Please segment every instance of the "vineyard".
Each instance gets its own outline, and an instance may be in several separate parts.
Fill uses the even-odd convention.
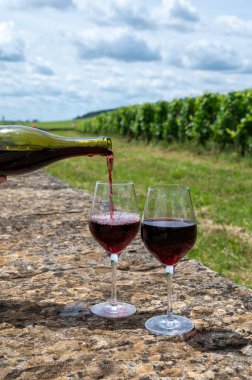
[[[194,98],[175,99],[169,102],[165,101],[161,101],[156,103],[148,103],[120,108],[111,112],[101,114],[93,118],[78,120],[77,128],[82,132],[96,134],[117,134],[127,137],[129,140],[134,139],[149,142],[179,143],[182,144],[189,142],[193,144],[205,147],[213,146],[222,151],[230,149],[235,150],[242,156],[252,150],[252,90],[248,89],[240,92],[231,92],[227,94],[221,94],[205,93],[204,95]]]

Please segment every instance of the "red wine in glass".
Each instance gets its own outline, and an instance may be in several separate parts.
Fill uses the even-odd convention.
[[[155,219],[148,219],[144,220],[141,226],[141,234],[143,242],[147,246],[149,251],[164,265],[175,265],[193,246],[196,240],[197,232],[197,227],[195,221],[167,218],[159,218]]]
[[[112,219],[110,213],[96,216],[97,215],[92,216],[89,221],[89,228],[92,235],[99,244],[106,250],[108,254],[120,254],[123,249],[127,247],[127,246],[136,235],[139,229],[140,222],[138,214],[129,213],[125,212],[113,212],[113,217]]]

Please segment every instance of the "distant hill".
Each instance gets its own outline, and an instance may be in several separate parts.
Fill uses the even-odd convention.
[[[81,119],[90,118],[100,115],[98,114],[106,113],[117,110],[119,108],[114,108],[112,109],[108,109],[96,111],[91,112],[87,113],[82,116],[78,116],[74,119]]]

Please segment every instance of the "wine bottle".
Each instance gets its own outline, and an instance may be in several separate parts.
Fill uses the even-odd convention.
[[[112,154],[112,143],[110,138],[106,137],[84,138],[71,138],[52,134],[39,129],[20,125],[2,125],[0,128],[0,176],[7,176],[17,174],[22,174],[36,170],[52,163],[56,161],[75,156],[93,156],[95,155],[108,156]]]

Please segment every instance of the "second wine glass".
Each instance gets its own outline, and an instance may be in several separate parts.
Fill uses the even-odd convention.
[[[139,229],[140,223],[140,219],[136,197],[133,182],[129,181],[119,181],[115,182],[111,185],[107,182],[97,181],[95,188],[89,221],[89,228],[91,233],[94,238],[106,251],[110,258],[112,271],[112,280],[111,297],[110,301],[99,303],[95,305],[91,308],[92,312],[97,316],[114,319],[127,317],[133,315],[136,311],[136,307],[128,303],[117,302],[116,281],[116,270],[119,256],[136,235]]]
[[[190,331],[194,328],[193,322],[189,319],[183,316],[173,315],[172,306],[172,281],[174,268],[181,258],[187,254],[195,244],[197,233],[197,226],[189,189],[187,186],[173,185],[166,185],[168,186],[149,187],[142,220],[141,231],[142,239],[149,252],[159,260],[164,267],[167,281],[167,314],[153,317],[146,321],[145,326],[152,333],[164,335],[181,335]]]

